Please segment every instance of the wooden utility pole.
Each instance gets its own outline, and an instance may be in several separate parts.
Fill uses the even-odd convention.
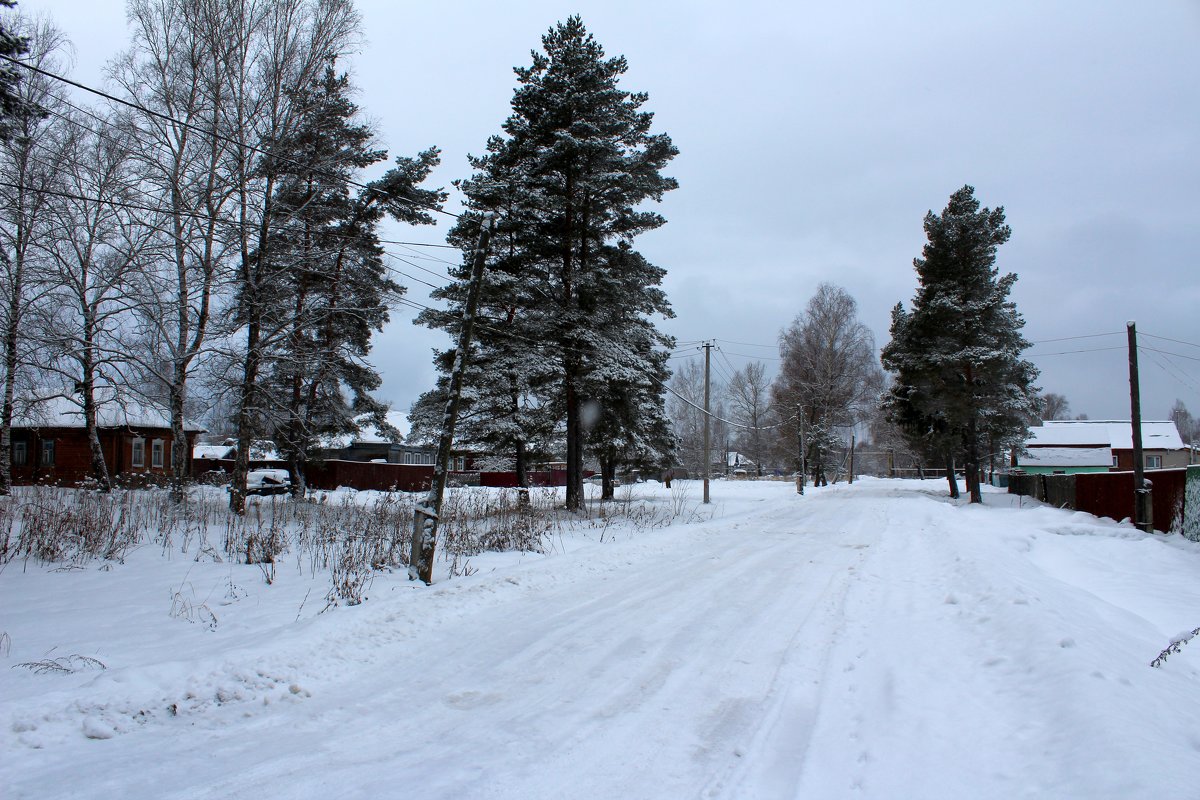
[[[712,343],[707,341],[703,346],[705,350],[704,395],[704,437],[703,504],[710,504],[710,478],[711,466],[710,443],[710,358]]]
[[[1132,436],[1134,469],[1134,520],[1137,527],[1146,532],[1152,532],[1153,528],[1151,494],[1151,487],[1147,485],[1144,474],[1144,458],[1143,451],[1136,335],[1136,322],[1127,321]]]
[[[797,413],[798,433],[798,446],[799,450],[798,455],[799,468],[797,480],[797,492],[803,496],[806,480],[806,465],[804,421],[804,407],[799,404]]]
[[[468,355],[478,308],[485,262],[495,216],[488,212],[483,217],[478,241],[475,249],[469,286],[456,351],[450,376],[441,432],[431,485],[424,501],[416,506],[409,569],[409,580],[419,579],[427,585],[431,584],[438,521],[448,474],[454,435]]]

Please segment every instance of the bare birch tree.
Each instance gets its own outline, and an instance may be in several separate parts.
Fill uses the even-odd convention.
[[[857,303],[843,288],[822,282],[804,310],[780,336],[781,372],[772,388],[772,399],[778,409],[788,409],[790,413],[780,415],[793,419],[783,429],[788,440],[797,442],[796,413],[802,412],[801,424],[805,425],[806,456],[815,485],[825,481],[824,471],[829,452],[841,444],[844,432],[865,419],[878,400],[883,378],[872,333],[857,317]]]
[[[230,27],[229,4],[212,0],[128,0],[127,13],[133,33],[130,49],[112,65],[110,76],[141,110],[123,111],[123,123],[137,143],[132,156],[140,183],[145,224],[155,230],[135,285],[137,322],[131,331],[128,353],[162,393],[170,416],[172,497],[181,502],[191,456],[185,429],[185,411],[189,404],[189,386],[208,345],[217,295],[229,264],[231,237],[223,219],[234,191],[226,160],[229,144],[219,134],[232,80],[225,60],[215,58]]]
[[[745,426],[737,430],[738,447],[746,451],[755,464],[757,475],[762,477],[764,461],[767,457],[768,427],[773,424],[774,417],[770,407],[770,382],[766,377],[765,367],[762,362],[754,361],[734,373],[726,390],[733,421]]]
[[[0,494],[7,494],[11,485],[11,435],[16,387],[30,361],[29,314],[45,289],[43,239],[51,229],[46,223],[46,210],[53,197],[48,194],[63,164],[62,123],[57,115],[64,108],[52,90],[51,80],[35,73],[23,73],[13,88],[18,100],[15,113],[6,122],[7,136],[0,138],[0,341],[3,376],[2,398],[0,402]],[[11,32],[26,41],[25,61],[43,70],[59,72],[68,44],[63,34],[46,20],[32,20],[19,15],[11,20]]]
[[[62,396],[80,406],[91,452],[92,476],[103,491],[111,488],[111,480],[99,439],[97,414],[99,402],[113,398],[127,382],[122,374],[126,359],[119,331],[130,315],[130,300],[126,292],[144,244],[146,231],[127,207],[136,199],[136,187],[129,160],[130,144],[114,133],[95,133],[80,122],[68,131],[59,183],[60,191],[45,208],[52,231],[45,244],[51,270],[48,300],[39,307],[41,344],[46,357],[43,365],[61,378]]]

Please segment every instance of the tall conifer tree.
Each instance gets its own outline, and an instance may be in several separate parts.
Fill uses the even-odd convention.
[[[633,238],[666,222],[659,214],[638,209],[645,200],[657,200],[678,184],[660,172],[677,152],[667,135],[650,133],[653,115],[641,110],[648,96],[625,91],[617,85],[627,66],[623,57],[608,58],[578,17],[571,17],[542,36],[543,52],[532,53],[532,66],[516,68],[518,83],[502,135],[490,138],[485,155],[470,160],[477,174],[461,184],[472,212],[497,211],[496,251],[502,262],[494,266],[493,289],[502,285],[505,271],[513,275],[508,296],[485,292],[483,304],[490,318],[505,319],[507,347],[523,350],[532,366],[521,380],[555,376],[556,384],[548,398],[550,407],[561,409],[565,424],[568,509],[582,507],[583,456],[592,415],[585,421],[582,409],[600,391],[589,388],[589,378],[616,364],[652,375],[658,369],[640,344],[603,325],[597,307],[623,307],[647,323],[651,314],[669,314],[669,306],[658,287],[663,272],[639,257],[613,258],[616,249],[629,255]],[[473,241],[479,215],[468,213],[453,235],[464,244]],[[426,314],[420,321],[453,330],[454,323],[447,317]],[[444,296],[453,302],[462,289],[449,287]],[[638,282],[621,276],[637,273]]]
[[[980,503],[980,469],[984,447],[1016,446],[1026,437],[1028,421],[1035,412],[1037,369],[1019,355],[1029,344],[1020,332],[1025,322],[1008,296],[1018,276],[1013,272],[1001,276],[995,266],[997,250],[1010,236],[1003,208],[981,208],[971,185],[955,191],[941,216],[928,212],[923,223],[928,240],[920,257],[914,260],[919,282],[911,313],[898,304],[893,313],[892,340],[883,350],[883,365],[897,375],[887,401],[891,416],[913,441],[943,449],[950,467],[956,454],[963,456],[971,502]],[[950,473],[952,493],[957,487]]]

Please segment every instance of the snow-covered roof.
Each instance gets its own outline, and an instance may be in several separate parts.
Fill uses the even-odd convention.
[[[1108,447],[1054,447],[1045,446],[1030,448],[1027,455],[1018,456],[1019,465],[1024,467],[1110,467],[1112,463],[1112,450]]]
[[[236,447],[232,447],[228,445],[196,445],[193,449],[193,458],[223,459],[230,456],[236,451]]]
[[[77,396],[70,395],[64,390],[40,390],[16,399],[13,426],[20,428],[83,428],[85,424],[81,403]],[[97,425],[102,428],[154,428],[169,429],[171,425],[169,411],[160,405],[141,399],[119,394],[112,388],[105,387],[94,390],[97,404]],[[193,432],[205,430],[201,425],[185,419],[184,430]]]
[[[1041,427],[1031,427],[1027,446],[1031,448],[1050,446],[1079,446],[1083,445],[1104,446],[1119,450],[1132,449],[1132,426],[1129,420],[1073,420],[1069,421],[1045,421]],[[1184,446],[1174,422],[1168,421],[1143,421],[1141,426],[1143,449],[1183,450]]]
[[[354,420],[358,428],[358,432],[325,437],[321,441],[321,446],[328,449],[339,449],[349,447],[354,443],[373,444],[391,443],[404,440],[407,435],[409,428],[407,416],[403,411],[391,410],[385,413],[386,422],[400,433],[400,440],[396,439],[394,435],[382,430],[375,424],[370,415],[362,415]]]

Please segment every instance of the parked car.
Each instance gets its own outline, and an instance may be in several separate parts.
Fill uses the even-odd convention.
[[[250,470],[247,476],[247,494],[264,495],[283,494],[289,492],[291,487],[290,475],[286,469],[262,468]]]

